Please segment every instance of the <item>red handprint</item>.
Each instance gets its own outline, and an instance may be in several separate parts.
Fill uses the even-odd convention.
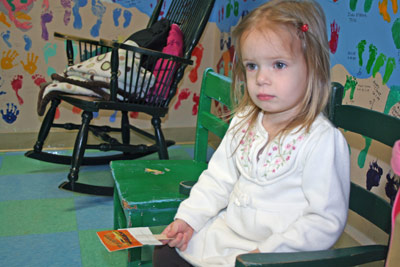
[[[338,34],[340,30],[340,28],[336,23],[334,19],[333,23],[330,24],[331,28],[331,39],[329,42],[330,49],[332,54],[334,54],[336,51],[338,46],[338,42],[339,36]]]

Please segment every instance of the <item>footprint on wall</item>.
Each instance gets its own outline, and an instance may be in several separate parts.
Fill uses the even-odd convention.
[[[175,105],[174,104],[174,109],[177,110],[178,110],[182,103],[182,101],[188,99],[189,95],[190,97],[191,91],[190,93],[189,88],[185,88],[181,90],[178,95],[178,99]]]
[[[44,56],[45,62],[47,65],[50,57],[52,57],[56,56],[57,50],[57,44],[48,43],[42,48]]]
[[[1,38],[2,36],[3,40],[10,49],[12,46],[10,42],[9,43],[10,35],[10,31],[8,30],[6,31],[1,33]]]
[[[119,19],[120,19],[122,13],[123,15],[124,20],[123,24],[123,27],[126,28],[130,25],[132,17],[132,13],[128,10],[124,10],[123,14],[121,8],[117,8],[113,10],[113,18],[114,26],[117,27],[120,25]]]
[[[122,10],[121,8],[117,8],[113,10],[113,18],[114,26],[117,27],[119,26],[119,19],[121,15]]]
[[[67,26],[69,23],[71,19],[71,13],[72,15],[71,6],[71,0],[60,0],[61,4],[64,9],[64,14],[63,21],[65,26]]]
[[[366,68],[368,74],[372,73],[371,72],[371,69],[376,59],[377,53],[378,53],[377,50],[376,46],[375,46],[372,44],[370,44],[369,49],[369,56]]]
[[[373,0],[365,0],[364,3],[364,12],[367,13],[369,12],[372,6],[372,4]],[[358,0],[350,0],[350,8],[353,12],[355,11],[357,6]]]
[[[394,58],[390,57],[387,62],[386,64],[385,71],[383,78],[383,84],[386,84],[391,76],[395,67],[396,67],[396,63]]]
[[[74,4],[74,5],[72,8],[72,12],[74,19],[73,27],[76,29],[81,29],[82,27],[82,20],[81,16],[79,12],[80,8],[85,7],[87,4],[87,0],[73,0]]]
[[[132,13],[128,10],[124,10],[124,11],[123,15],[124,19],[123,27],[126,28],[130,25],[131,19],[132,17]]]
[[[32,79],[34,83],[38,86],[41,86],[39,85],[46,82],[46,81],[44,76],[40,74],[34,74],[36,75],[32,75]]]
[[[358,156],[357,163],[359,167],[360,168],[362,169],[364,167],[367,155],[372,142],[372,139],[368,137],[364,136],[361,136],[364,138],[365,144],[364,148],[361,150]]]
[[[51,22],[53,18],[53,16],[52,11],[45,11],[41,16],[41,22],[42,36],[41,34],[42,39],[47,41],[49,36],[47,28],[47,24]]]
[[[372,76],[374,79],[376,75],[385,64],[385,69],[382,82],[383,85],[387,83],[396,67],[396,60],[392,57],[387,58],[387,56],[382,53],[378,54],[378,49],[374,44],[370,44],[368,50],[369,54],[368,59],[366,66],[366,70],[369,75],[372,69]],[[360,68],[363,64],[363,55],[366,44],[366,40],[362,40],[357,45],[359,61]]]
[[[97,18],[95,25],[92,27],[90,32],[93,37],[98,37],[99,35],[100,28],[102,23],[103,16],[106,11],[106,7],[98,0],[92,0],[92,8],[91,8],[93,15],[95,15]]]
[[[21,105],[25,102],[24,101],[20,95],[19,95],[18,91],[22,88],[23,80],[23,76],[21,75],[15,75],[11,82],[11,86],[14,91],[15,91],[19,104]]]
[[[23,37],[24,41],[25,41],[25,45],[24,47],[25,51],[29,51],[31,49],[32,45],[32,41],[30,37],[29,36],[25,34]]]
[[[113,123],[114,121],[115,123],[118,111],[117,110],[115,111],[114,112],[109,118],[109,121]]]

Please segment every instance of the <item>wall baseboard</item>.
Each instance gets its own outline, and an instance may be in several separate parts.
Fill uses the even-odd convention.
[[[0,151],[20,151],[31,150],[37,139],[38,133],[27,132],[25,133],[0,133]],[[48,150],[69,149],[73,148],[77,132],[77,130],[52,132],[46,140],[43,150]],[[194,143],[195,137],[195,127],[184,127],[180,128],[166,128],[162,130],[166,139],[173,140],[178,144],[189,143]],[[151,140],[132,132],[131,139],[133,144],[150,144]],[[89,133],[88,143],[98,143],[102,140]],[[120,133],[113,133],[111,136],[120,140]],[[148,130],[149,133],[153,133],[153,130]]]

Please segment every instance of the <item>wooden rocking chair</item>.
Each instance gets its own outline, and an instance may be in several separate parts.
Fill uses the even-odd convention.
[[[159,159],[168,159],[167,147],[175,143],[170,140],[165,140],[161,127],[161,118],[167,115],[169,103],[176,93],[178,83],[183,77],[185,68],[188,64],[192,64],[191,55],[203,32],[210,16],[215,0],[173,0],[164,18],[171,23],[177,24],[183,34],[183,58],[156,51],[123,43],[100,39],[100,41],[57,33],[55,36],[66,40],[66,50],[69,66],[75,65],[74,58],[73,42],[77,43],[80,63],[93,58],[98,58],[108,54],[111,64],[108,98],[68,94],[59,94],[51,99],[51,104],[46,114],[40,129],[37,140],[32,150],[25,153],[27,157],[54,163],[71,165],[68,181],[61,184],[59,188],[82,193],[100,195],[113,195],[113,188],[77,183],[80,165],[97,165],[108,164],[111,160],[130,159],[135,159],[158,151]],[[78,130],[72,155],[68,156],[54,154],[42,151],[46,138],[52,128],[60,128],[68,130]],[[56,110],[61,101],[70,104],[83,110],[81,124],[66,123],[62,124],[54,123]],[[90,124],[94,113],[100,110],[107,110],[122,111],[121,126],[117,128],[106,126],[98,126]],[[154,135],[129,124],[128,112],[142,112],[152,116],[151,122],[154,128]],[[154,141],[153,145],[131,145],[130,140],[130,134],[131,130]],[[164,1],[159,0],[146,28],[152,27],[159,19],[160,11]],[[103,156],[97,156],[89,157],[85,156],[85,149],[95,149],[101,151],[119,151],[120,153],[111,155],[107,153]],[[105,143],[95,144],[87,144],[89,131],[101,139]],[[121,142],[109,135],[110,132],[121,132]],[[125,61],[121,62],[121,56],[126,57]]]

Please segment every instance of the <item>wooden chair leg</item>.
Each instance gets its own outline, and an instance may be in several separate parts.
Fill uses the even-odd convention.
[[[160,160],[161,159],[169,159],[169,157],[166,142],[163,134],[161,130],[161,119],[159,118],[155,118],[153,117],[151,121],[155,131],[156,143],[158,147],[158,152]]]
[[[82,163],[87,142],[89,129],[89,124],[93,116],[92,112],[84,111],[82,114],[82,123],[80,128],[76,139],[72,156],[71,161],[71,165],[70,172],[68,176],[68,180],[71,182],[72,188],[74,183],[75,182],[79,179],[78,178],[79,169]]]
[[[45,141],[47,137],[53,123],[55,116],[55,115],[57,108],[61,101],[58,99],[54,99],[51,101],[51,105],[44,119],[39,132],[37,140],[34,146],[34,151],[37,152],[41,152]]]
[[[130,127],[129,123],[128,112],[126,111],[122,111],[121,123],[121,127],[122,141],[124,145],[129,145],[130,143]]]

